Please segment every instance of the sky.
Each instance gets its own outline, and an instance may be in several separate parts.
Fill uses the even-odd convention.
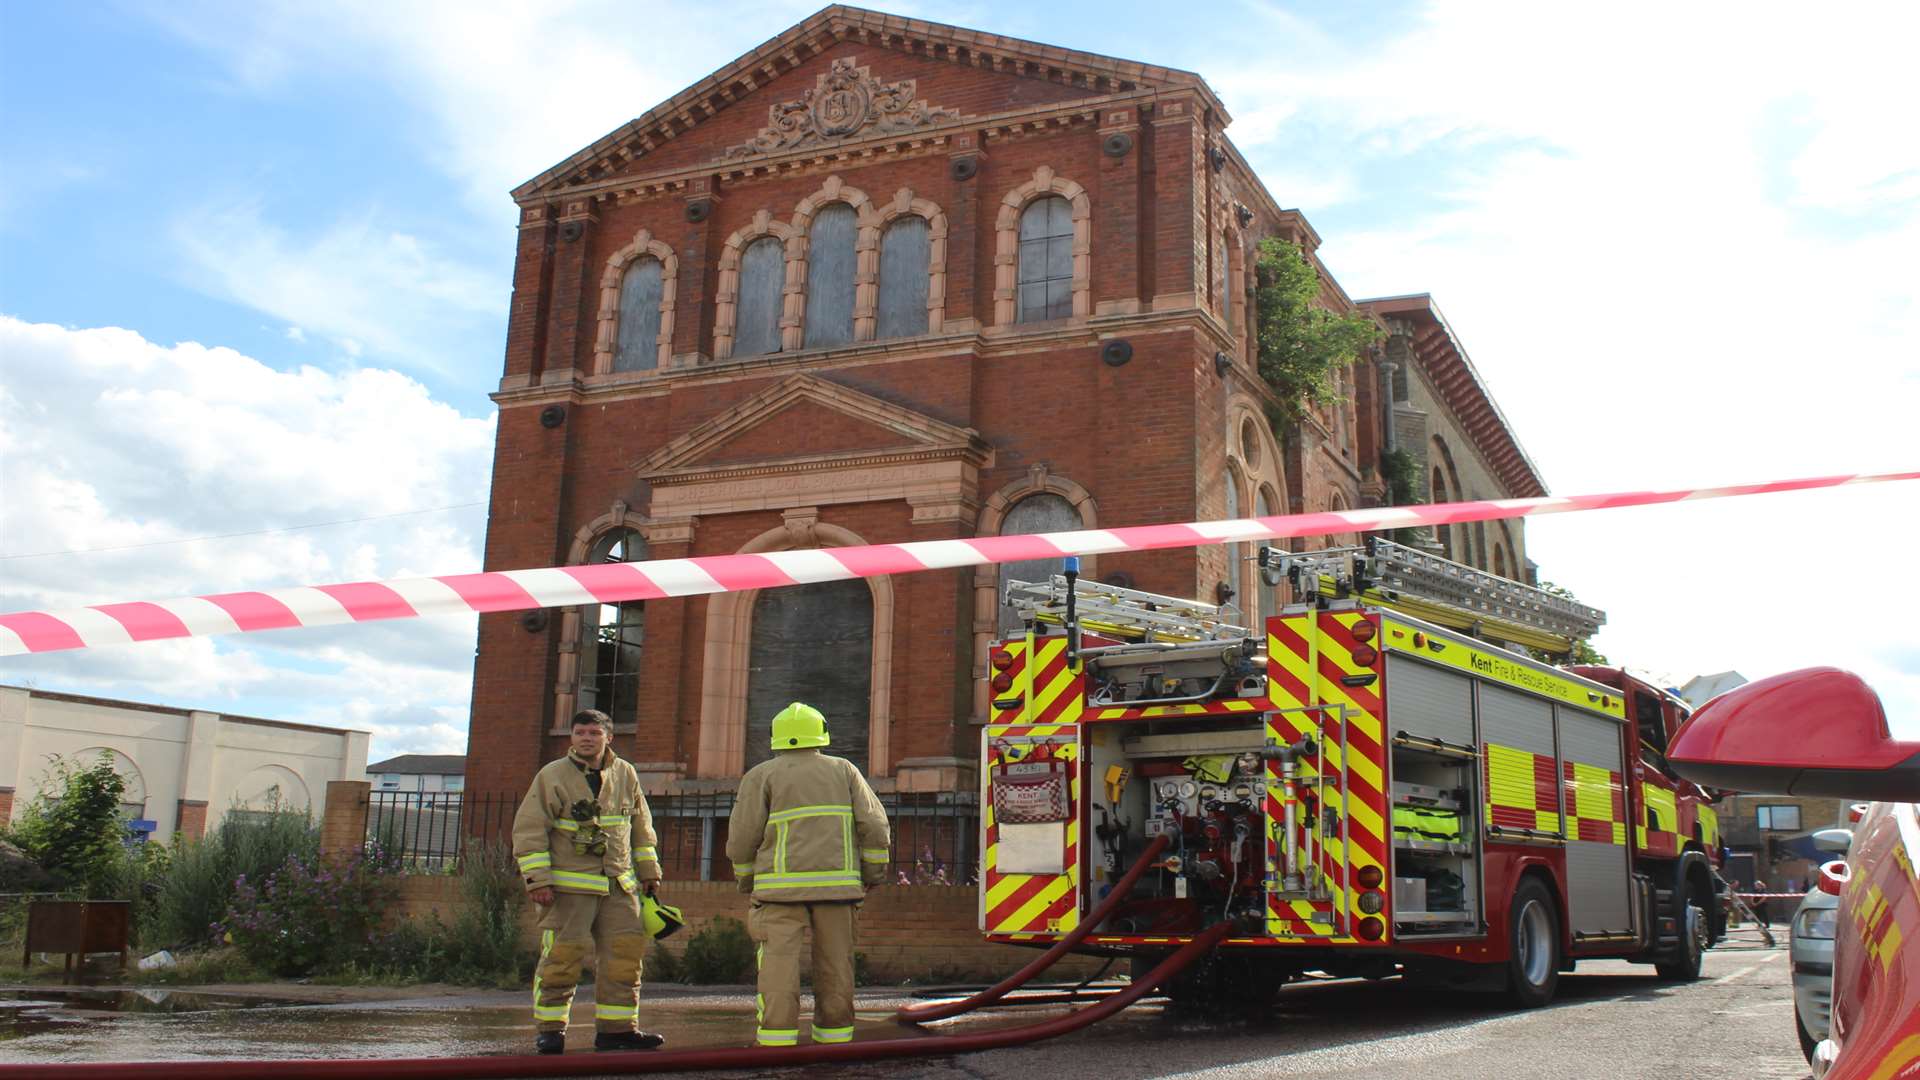
[[[812,12],[813,3],[108,3],[0,6],[0,611],[478,570],[515,234],[510,189]],[[1229,133],[1282,205],[1301,208],[1324,239],[1319,254],[1352,297],[1431,292],[1553,492],[1567,494],[1920,468],[1920,148],[1907,44],[1920,35],[1920,5],[1852,4],[1821,20],[1803,6],[1757,4],[1217,3],[1172,20],[1163,4],[889,4],[887,11],[1201,72],[1234,116]],[[1903,548],[1920,533],[1920,483],[1538,518],[1525,531],[1540,573],[1610,613],[1597,648],[1666,682],[1733,669],[1752,679],[1815,663],[1854,669],[1878,689],[1896,726],[1920,738],[1920,573]],[[372,730],[372,755],[464,751],[475,621],[465,617],[176,641],[0,660],[0,683]]]

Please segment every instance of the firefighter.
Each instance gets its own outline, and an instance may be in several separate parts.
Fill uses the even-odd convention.
[[[803,937],[811,930],[813,1004],[811,1039],[813,1043],[843,1043],[852,1041],[855,913],[869,888],[883,881],[888,860],[889,828],[885,812],[855,764],[821,752],[830,742],[822,713],[795,701],[774,717],[770,742],[775,757],[754,767],[743,777],[730,823],[727,852],[743,892],[752,894],[748,930],[758,945],[757,1045],[790,1047],[798,1042],[799,987]]]
[[[569,754],[541,768],[515,815],[512,848],[527,890],[540,913],[541,951],[533,985],[537,1053],[562,1054],[571,1004],[582,967],[595,943],[595,1051],[648,1050],[662,1046],[664,1037],[638,1029],[638,992],[644,952],[650,939],[642,917],[641,893],[651,899],[661,875],[649,809],[635,769],[611,750],[612,723],[605,713],[588,708],[572,717]]]

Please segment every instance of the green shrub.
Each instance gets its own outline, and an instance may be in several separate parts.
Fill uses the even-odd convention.
[[[115,771],[112,757],[103,752],[92,765],[83,766],[54,755],[37,794],[4,836],[64,886],[82,890],[87,897],[107,898],[122,878],[128,832],[120,807],[126,781]]]
[[[674,983],[684,983],[688,981],[685,977],[685,966],[679,956],[657,940],[651,949],[643,970],[643,977],[651,981]]]
[[[318,856],[319,834],[306,812],[275,808],[264,814],[227,814],[216,829],[197,842],[177,835],[171,853],[171,864],[163,880],[157,882],[150,945],[169,948],[198,947],[215,941],[214,925],[222,920],[233,900],[236,881],[263,882],[294,858],[312,860]]]
[[[743,924],[732,918],[718,917],[691,937],[680,959],[682,969],[680,981],[689,984],[734,984],[752,981],[755,973],[755,946]]]
[[[235,882],[233,904],[216,930],[252,963],[283,976],[305,975],[322,968],[361,960],[369,954],[374,931],[398,894],[397,881],[359,852],[343,856],[322,856],[310,860],[294,857],[262,883],[242,878]]]

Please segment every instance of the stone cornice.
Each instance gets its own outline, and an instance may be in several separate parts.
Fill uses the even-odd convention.
[[[511,194],[520,202],[560,187],[576,187],[614,175],[659,145],[689,133],[710,117],[831,48],[846,44],[868,51],[894,51],[1024,78],[1034,78],[1087,89],[1090,97],[1147,89],[1193,89],[1202,95],[1208,107],[1226,117],[1217,98],[1197,74],[946,25],[837,5],[825,8],[518,187]]]

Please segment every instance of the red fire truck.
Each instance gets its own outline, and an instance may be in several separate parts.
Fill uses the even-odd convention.
[[[1260,555],[1263,578],[1302,599],[1253,630],[1231,624],[1221,607],[1076,579],[1075,568],[1044,583],[1010,583],[1004,599],[1022,615],[1026,633],[997,643],[990,655],[992,713],[982,743],[981,929],[990,940],[1046,946],[1079,931],[1078,950],[1151,960],[1224,920],[1233,927],[1214,959],[1173,988],[1175,995],[1261,1001],[1299,972],[1405,976],[1457,986],[1505,988],[1519,1005],[1544,1004],[1579,959],[1620,958],[1654,964],[1665,979],[1697,979],[1703,951],[1724,934],[1710,856],[1719,843],[1708,791],[1676,778],[1662,755],[1688,709],[1677,697],[1614,667],[1553,667],[1527,650],[1563,655],[1605,621],[1599,610],[1402,545],[1377,538],[1360,547]],[[1081,926],[1151,843],[1166,838],[1152,864],[1095,927]]]

